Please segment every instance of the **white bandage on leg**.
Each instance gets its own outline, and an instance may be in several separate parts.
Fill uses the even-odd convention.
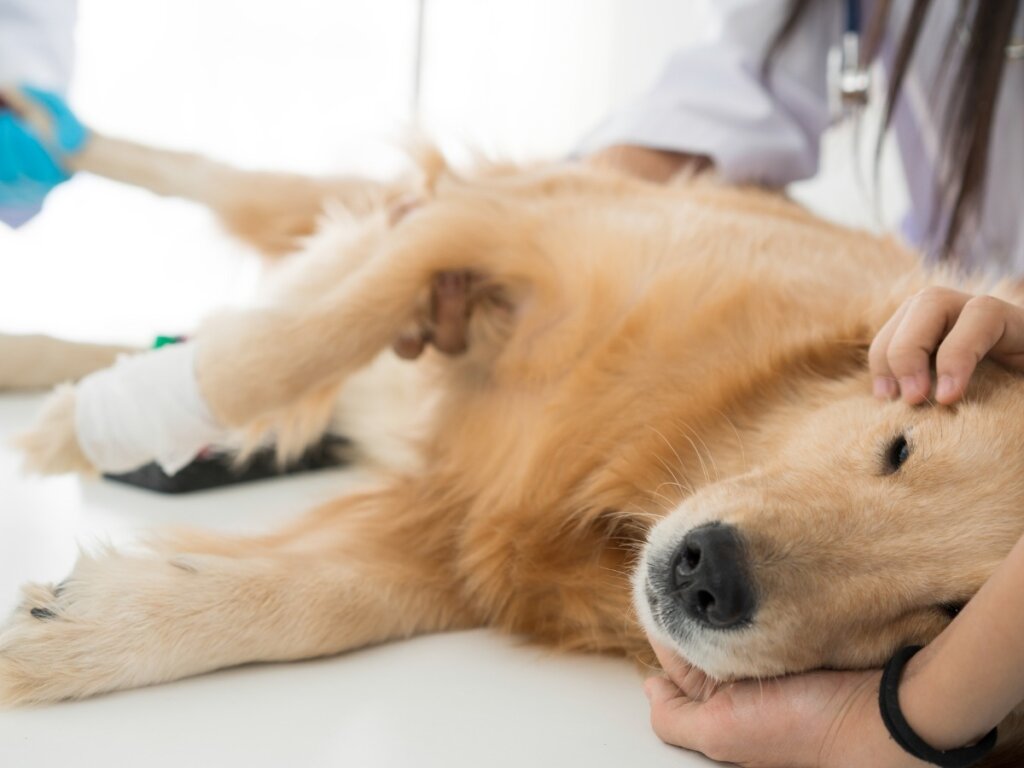
[[[89,375],[75,387],[75,424],[78,441],[85,455],[96,468],[105,472],[126,472],[155,460],[167,474],[174,474],[186,465],[205,447],[225,436],[225,431],[214,418],[200,392],[195,372],[195,342],[168,346],[147,353],[121,358],[114,367]]]

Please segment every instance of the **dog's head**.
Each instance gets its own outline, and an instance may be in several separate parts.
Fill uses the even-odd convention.
[[[790,423],[778,438],[773,456],[745,474],[708,486],[686,499],[653,530],[635,577],[635,602],[647,630],[714,677],[725,679],[779,674],[821,667],[856,668],[880,665],[899,645],[926,642],[938,634],[991,574],[1024,531],[1024,379],[987,365],[980,370],[965,402],[955,407],[909,407],[901,403],[880,404],[867,394],[848,390]]]

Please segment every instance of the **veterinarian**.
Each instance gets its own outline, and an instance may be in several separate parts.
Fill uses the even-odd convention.
[[[15,91],[19,98],[30,99],[50,113],[56,129],[52,135],[45,135],[37,128],[18,118],[8,104],[0,96],[0,220],[11,226],[18,226],[35,216],[47,194],[71,175],[62,167],[61,158],[81,147],[85,140],[85,132],[62,98],[70,80],[76,0],[0,0],[0,86],[7,88],[21,87]]]
[[[821,133],[835,120],[857,115],[870,94],[868,63],[879,59],[891,83],[885,111],[896,133],[913,206],[902,233],[933,259],[1009,275],[1024,275],[1024,1],[974,0],[963,5],[942,0],[855,2],[835,0],[729,0],[714,3],[721,15],[720,33],[712,42],[677,53],[647,96],[602,124],[584,143],[589,162],[660,182],[683,170],[711,168],[730,182],[780,187],[816,174]],[[992,748],[995,726],[1024,699],[1024,602],[1024,540],[941,636],[915,656],[912,648],[896,654],[883,672],[816,672],[769,681],[735,683],[716,688],[668,648],[655,647],[666,674],[646,681],[653,726],[661,739],[720,760],[752,766],[869,766],[972,765]],[[993,298],[932,289],[906,303],[876,337],[869,354],[877,396],[921,403],[931,391],[930,357],[936,356],[936,400],[947,405],[959,401],[978,360],[986,356],[1024,371],[1024,309]]]

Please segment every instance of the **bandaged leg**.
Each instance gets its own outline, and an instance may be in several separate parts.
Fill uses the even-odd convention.
[[[535,324],[551,323],[546,307],[559,305],[556,287],[540,293],[534,285],[558,286],[549,259],[509,258],[509,254],[532,253],[534,247],[504,225],[502,209],[466,217],[454,205],[432,215],[426,209],[376,242],[374,256],[345,279],[302,304],[292,301],[222,314],[202,325],[195,342],[130,359],[122,366],[86,379],[75,394],[74,425],[83,454],[100,471],[125,471],[155,459],[170,473],[183,467],[204,447],[237,432],[274,431],[290,416],[322,411],[350,375],[368,365],[422,317],[436,275],[466,273],[473,290],[460,311],[468,314],[461,368],[489,369],[510,334],[519,303],[530,293]],[[76,470],[74,463],[33,462],[28,462],[46,473]],[[528,324],[522,334],[528,340],[535,332]],[[31,439],[44,443],[46,435],[34,434]]]
[[[212,415],[199,389],[195,374],[195,343],[168,346],[145,354],[122,358],[115,366],[87,376],[76,388],[74,416],[75,430],[81,450],[95,468],[104,472],[126,472],[155,460],[168,474],[175,474],[207,446],[225,438],[225,431]]]

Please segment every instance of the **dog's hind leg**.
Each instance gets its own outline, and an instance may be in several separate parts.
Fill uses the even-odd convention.
[[[291,297],[267,305],[223,314],[201,327],[195,340],[194,365],[189,362],[209,419],[219,430],[257,437],[276,434],[279,455],[286,458],[326,425],[336,396],[345,381],[423,320],[433,286],[440,282],[463,295],[468,349],[457,366],[470,378],[487,376],[515,330],[520,345],[512,360],[527,360],[553,321],[549,307],[559,305],[560,283],[555,265],[538,249],[527,233],[503,225],[511,215],[489,201],[479,206],[440,201],[429,204],[391,230],[379,221],[380,230],[361,243],[369,255],[353,272],[303,304]],[[68,390],[47,410],[51,415],[23,438],[30,467],[43,472],[79,471],[83,463],[83,450],[69,450],[77,445],[75,392]],[[140,464],[160,456],[152,443],[131,457]],[[149,410],[152,419],[173,419],[173,411]],[[188,441],[209,440],[205,432]],[[518,311],[528,301],[530,312]],[[55,456],[51,445],[63,446]]]
[[[155,148],[115,138],[90,130],[84,147],[65,161],[71,170],[87,172],[146,189],[160,195],[180,197],[205,205],[216,213],[229,231],[269,256],[277,256],[295,251],[306,237],[313,233],[327,203],[335,201],[354,215],[364,215],[380,208],[399,204],[411,194],[419,194],[444,165],[438,153],[423,152],[417,160],[417,172],[391,181],[377,181],[349,176],[316,177],[285,173],[247,171],[192,153]],[[0,94],[8,105],[44,136],[53,130],[50,113],[14,88],[2,88]]]
[[[86,147],[70,161],[74,168],[147,189],[159,195],[181,197],[207,206],[217,214],[228,231],[271,257],[297,251],[305,238],[314,233],[326,206],[333,202],[355,215],[364,215],[383,207],[391,206],[417,189],[413,178],[386,182],[348,176],[318,177],[278,172],[246,171],[196,154],[160,149],[92,133]]]
[[[221,423],[238,429],[292,407],[303,400],[337,388],[349,375],[368,364],[411,326],[423,321],[423,309],[439,276],[454,276],[454,289],[466,292],[468,348],[463,365],[490,365],[515,326],[528,322],[540,327],[551,320],[544,311],[560,288],[555,266],[518,230],[502,225],[501,213],[490,209],[466,212],[464,206],[431,203],[383,239],[376,255],[331,291],[304,307],[259,308],[223,315],[199,330],[196,375],[211,411]],[[528,320],[518,309],[528,299],[531,309]],[[521,335],[531,336],[529,327]]]
[[[42,389],[51,387],[64,382],[75,381],[93,372],[111,366],[119,355],[133,353],[139,350],[124,346],[78,343],[41,335],[16,335],[0,334],[0,391]]]
[[[133,555],[110,551],[82,557],[69,577],[58,585],[30,585],[24,589],[24,600],[0,632],[0,701],[9,704],[52,701],[163,682],[245,663],[293,660],[327,655],[416,634],[475,625],[458,598],[445,531],[424,521],[413,497],[394,487],[341,500],[307,516],[281,534],[245,540],[210,534],[184,534],[155,543],[149,553]]]

